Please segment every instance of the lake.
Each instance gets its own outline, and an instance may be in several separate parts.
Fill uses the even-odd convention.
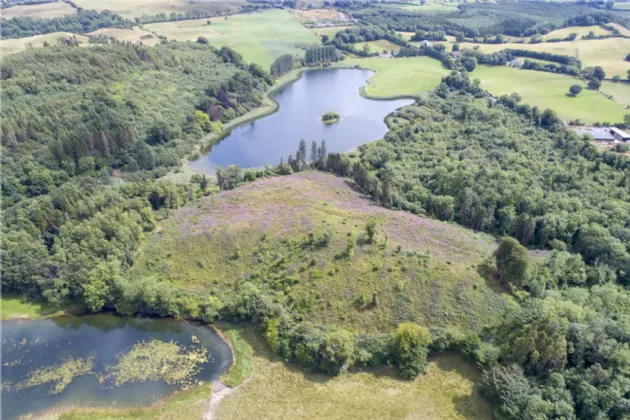
[[[345,152],[360,145],[382,138],[388,130],[383,118],[395,110],[414,102],[409,99],[387,100],[371,100],[360,95],[360,89],[374,73],[368,70],[350,69],[329,69],[304,72],[299,80],[289,84],[273,95],[279,106],[277,112],[254,121],[238,126],[226,134],[223,139],[212,147],[210,153],[189,164],[194,171],[212,173],[218,165],[225,167],[232,164],[240,164],[242,168],[259,167],[266,164],[277,165],[282,157],[286,161],[289,154],[295,155],[301,139],[306,139],[309,152],[313,139],[319,144],[322,140],[326,140],[327,152]],[[341,122],[328,125],[321,122],[321,116],[329,111],[334,111],[341,115]]]
[[[150,343],[166,346],[176,345],[187,355],[181,360],[192,360],[194,354],[206,353],[204,359],[195,359],[196,367],[188,382],[215,380],[231,364],[231,352],[229,347],[209,326],[168,319],[122,317],[111,314],[81,316],[64,316],[47,320],[26,320],[2,321],[2,419],[15,419],[22,415],[67,406],[119,407],[133,407],[150,405],[180,388],[182,383],[173,383],[172,378],[134,382],[129,380],[117,386],[107,375],[113,367],[120,366],[120,356],[129,354],[134,345],[144,346]],[[70,375],[70,383],[54,386],[62,382],[51,382],[35,385],[28,382],[33,373],[37,379],[51,376],[50,367],[57,367],[69,361],[90,360],[93,366],[90,373],[79,375]],[[178,374],[184,368],[172,373]]]

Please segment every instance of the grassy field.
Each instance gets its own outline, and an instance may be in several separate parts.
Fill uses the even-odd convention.
[[[478,419],[484,420],[492,418],[488,403],[480,396],[475,385],[480,375],[472,365],[453,354],[444,354],[432,359],[425,374],[412,381],[400,381],[388,369],[346,374],[332,378],[324,375],[307,373],[285,362],[270,354],[265,344],[248,328],[246,335],[253,349],[253,362],[254,370],[252,379],[222,401],[217,410],[217,418],[222,420],[251,419],[395,419],[441,420]]]
[[[233,356],[233,362],[228,371],[221,375],[220,379],[222,383],[232,388],[234,388],[241,384],[251,376],[253,367],[252,364],[252,349],[244,337],[244,330],[228,324],[224,323],[220,327],[220,331],[228,338]]]
[[[87,35],[104,35],[109,37],[113,37],[123,42],[141,43],[145,45],[152,46],[156,45],[160,40],[157,36],[146,30],[135,27],[131,29],[113,28],[103,28],[89,34]],[[143,39],[142,37],[148,37]]]
[[[134,278],[152,278],[194,291],[210,290],[222,300],[233,290],[235,282],[254,270],[262,276],[275,276],[278,258],[292,275],[300,277],[289,290],[291,300],[296,302],[305,317],[317,323],[342,326],[355,331],[389,331],[404,319],[427,325],[451,325],[478,329],[497,316],[504,301],[479,274],[475,266],[495,249],[494,238],[453,225],[383,208],[362,197],[342,179],[328,174],[316,172],[262,180],[206,199],[192,207],[183,208],[163,223],[161,230],[148,238],[132,272]],[[377,244],[367,244],[363,238],[365,222],[372,216],[383,224]],[[331,232],[330,244],[323,248],[303,248],[309,234],[320,235],[327,231]],[[359,237],[356,251],[352,257],[343,257],[350,233]],[[379,306],[367,308],[364,303],[377,291]]]
[[[599,26],[595,25],[596,26],[580,27],[569,27],[556,30],[551,32],[547,34],[542,37],[543,40],[556,39],[564,39],[572,33],[577,33],[577,40],[582,36],[586,36],[592,31],[596,36],[603,35],[607,35],[611,33],[609,31]]]
[[[443,67],[439,61],[426,57],[418,57],[399,59],[391,59],[376,57],[356,58],[343,60],[339,65],[348,66],[359,66],[373,70],[377,73],[368,80],[369,85],[366,89],[366,95],[374,97],[388,97],[410,95],[417,95],[437,87],[444,76],[450,74],[447,69]]]
[[[154,15],[160,13],[169,14],[173,12],[180,13],[184,13],[190,10],[200,10],[212,13],[221,13],[226,14],[239,12],[242,6],[248,3],[244,0],[131,0],[76,0],[75,2],[78,6],[86,9],[103,10],[109,10],[122,16],[131,19],[145,15]]]
[[[515,92],[522,96],[522,102],[542,108],[551,108],[565,121],[573,120],[578,118],[586,123],[601,121],[621,122],[625,113],[624,108],[597,92],[586,89],[584,83],[575,78],[552,73],[516,69],[503,66],[495,67],[479,66],[471,75],[481,80],[481,86],[494,95],[509,94]],[[585,89],[576,97],[566,96],[572,84],[581,84]]]
[[[130,419],[141,420],[157,419],[162,420],[197,420],[201,418],[207,406],[211,393],[211,386],[208,382],[203,384],[194,386],[186,390],[177,393],[170,398],[151,407],[135,409],[76,409],[58,416],[53,414],[50,418],[55,418],[59,420],[126,420]]]
[[[46,19],[50,19],[75,14],[77,10],[69,4],[61,1],[56,2],[35,4],[31,5],[21,5],[8,8],[0,9],[0,17],[7,19],[11,19],[14,17],[28,17]]]
[[[0,319],[4,320],[11,319],[39,319],[62,315],[67,312],[79,309],[78,307],[68,307],[61,309],[53,306],[45,302],[39,301],[32,301],[22,302],[20,296],[7,295],[5,294],[0,299]]]
[[[353,44],[356,49],[362,50],[366,44],[370,48],[370,52],[375,52],[382,53],[383,50],[398,52],[402,48],[398,45],[386,40],[376,40],[378,41],[373,41],[358,43]]]
[[[476,44],[464,43],[460,44],[462,48],[467,48],[472,49],[475,45],[479,46],[481,51],[489,52],[493,52],[509,48],[523,49],[539,51],[572,56],[579,58],[582,62],[584,67],[598,65],[603,67],[609,79],[616,74],[624,77],[630,68],[630,62],[625,61],[625,57],[630,51],[630,39],[624,38],[610,38],[599,40],[581,40],[551,43],[527,44]]]
[[[630,29],[628,29],[620,25],[615,23],[608,24],[614,27],[619,30],[622,35],[626,36],[630,36]],[[626,3],[628,6],[629,11],[630,9],[630,3]]]
[[[626,83],[616,83],[604,81],[601,86],[600,90],[605,93],[613,96],[613,100],[625,108],[629,110],[628,113],[630,113],[630,84]]]
[[[294,15],[286,11],[276,9],[232,16],[227,19],[221,18],[213,18],[211,25],[207,25],[207,19],[160,23],[145,25],[145,28],[174,40],[196,40],[200,35],[208,38],[211,44],[219,47],[226,45],[236,50],[243,55],[246,61],[257,63],[268,69],[273,60],[283,54],[289,53],[303,55],[302,51],[297,46],[319,43],[321,41],[314,32],[302,26]]]
[[[45,34],[22,38],[6,39],[0,40],[0,56],[21,52],[29,48],[39,48],[43,47],[45,42],[51,45],[53,45],[57,43],[59,39],[75,36],[79,39],[82,44],[88,44],[88,39],[86,36],[76,35],[66,32],[54,32],[56,33]]]

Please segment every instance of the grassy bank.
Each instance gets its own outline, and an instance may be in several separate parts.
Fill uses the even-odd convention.
[[[439,61],[426,57],[391,59],[376,57],[368,58],[350,58],[336,64],[342,67],[352,67],[357,66],[375,71],[375,75],[368,80],[368,86],[364,89],[365,96],[379,99],[384,99],[402,97],[411,97],[420,95],[438,86],[442,78],[449,74],[449,70],[443,67]]]
[[[40,319],[58,316],[71,312],[75,312],[81,309],[79,305],[60,308],[54,306],[46,302],[40,301],[22,301],[21,296],[9,295],[4,294],[0,299],[0,317],[2,320],[15,319]]]
[[[122,420],[133,419],[142,420],[146,419],[175,420],[196,420],[201,418],[211,394],[211,385],[207,382],[176,393],[172,397],[158,403],[148,408],[130,409],[76,409],[59,415],[58,420]]]
[[[240,419],[276,419],[280,418],[325,419],[365,419],[369,418],[388,419],[447,419],[451,420],[468,419],[492,419],[488,403],[481,398],[475,386],[479,374],[476,368],[455,354],[445,354],[432,359],[426,373],[411,381],[399,380],[386,368],[380,370],[345,374],[337,377],[308,373],[284,362],[269,352],[266,343],[250,329],[246,329],[243,334],[254,350],[252,379],[222,401],[217,410],[217,418],[225,420]]]
[[[252,375],[252,350],[249,344],[245,339],[243,329],[223,322],[220,327],[221,334],[225,336],[228,340],[232,353],[233,362],[228,371],[220,377],[221,382],[230,387],[234,388],[240,385]]]

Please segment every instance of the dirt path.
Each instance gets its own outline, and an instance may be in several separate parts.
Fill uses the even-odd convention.
[[[203,415],[202,420],[215,420],[216,411],[222,399],[229,395],[237,390],[251,379],[251,375],[242,383],[235,388],[231,388],[219,381],[214,381],[212,384],[212,393],[210,398],[206,409]]]

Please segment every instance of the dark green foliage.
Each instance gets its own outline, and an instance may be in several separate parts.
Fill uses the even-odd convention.
[[[293,55],[289,54],[284,54],[276,59],[272,64],[270,70],[270,74],[274,77],[278,78],[291,71],[295,68],[295,59]]]
[[[268,74],[243,63],[241,56],[227,48],[218,51],[208,45],[196,43],[167,43],[154,48],[117,44],[84,48],[56,47],[30,51],[6,57],[2,64],[3,105],[2,110],[2,181],[3,205],[8,206],[26,198],[48,193],[74,176],[106,175],[110,168],[119,168],[125,173],[179,165],[182,158],[188,155],[204,130],[194,118],[196,108],[209,115],[210,120],[226,122],[262,104],[262,93],[266,90]]]
[[[498,272],[503,281],[510,282],[522,287],[526,286],[531,274],[530,272],[532,264],[526,249],[515,239],[510,237],[506,237],[501,240],[498,248],[495,252],[496,263]]]
[[[143,15],[140,17],[135,18],[135,22],[140,24],[144,24],[160,22],[180,21],[187,20],[207,18],[213,15],[209,12],[204,11],[200,10],[195,9],[191,10],[188,10],[184,13],[173,12],[167,15],[167,14],[162,12],[155,15]],[[207,23],[210,23],[209,19]]]
[[[411,323],[402,323],[396,329],[392,335],[392,348],[391,355],[394,366],[399,374],[404,378],[409,379],[413,378],[423,371],[427,364],[428,347],[431,342],[431,335],[427,329],[418,325]]]
[[[570,87],[569,91],[571,95],[576,96],[582,91],[582,86],[578,84],[575,84]]]
[[[0,18],[0,36],[2,39],[9,38],[17,38],[62,31],[82,34],[92,32],[102,28],[132,28],[133,22],[107,10],[101,11],[79,9],[76,14],[50,19],[43,19],[28,17],[14,17],[8,20]]]
[[[308,65],[314,64],[331,62],[335,62],[341,60],[341,53],[332,44],[327,46],[318,46],[309,48],[306,50],[305,61]]]
[[[404,40],[401,35],[392,30],[385,30],[381,27],[372,25],[362,25],[343,30],[336,33],[335,36],[330,43],[337,48],[360,56],[376,56],[379,52],[368,52],[365,50],[355,48],[354,44],[359,43],[379,40],[384,39],[398,45],[406,46],[408,42]]]

